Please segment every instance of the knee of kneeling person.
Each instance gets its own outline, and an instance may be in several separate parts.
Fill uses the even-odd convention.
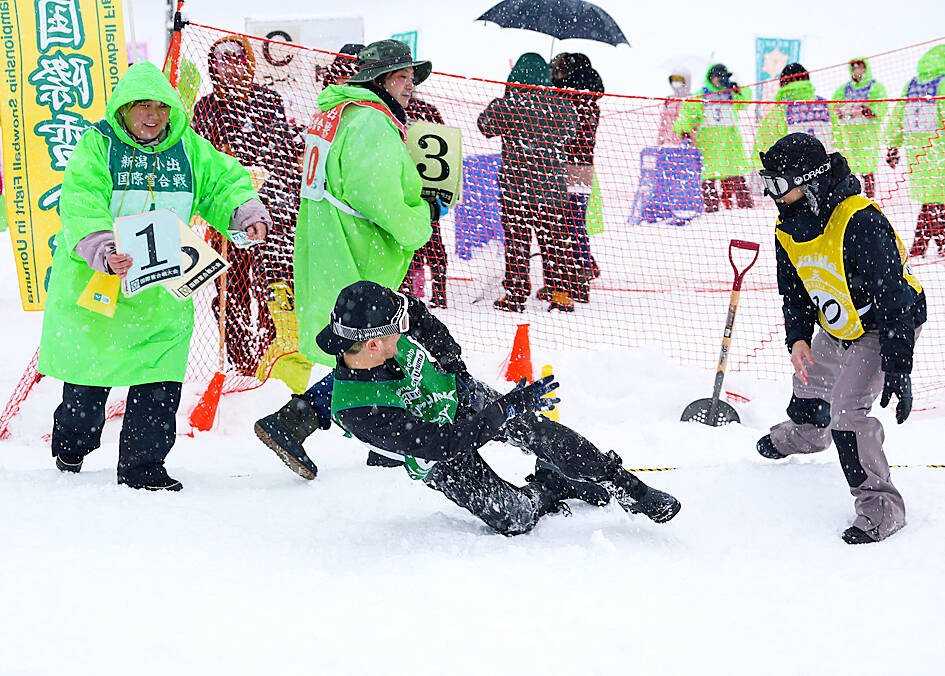
[[[786,412],[794,424],[810,424],[819,428],[825,428],[831,425],[831,407],[829,402],[819,398],[799,398],[793,395]]]

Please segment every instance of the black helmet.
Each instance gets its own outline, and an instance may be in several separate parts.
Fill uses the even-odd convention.
[[[795,62],[786,65],[779,76],[779,86],[783,87],[790,82],[810,79],[808,71],[799,63]]]
[[[765,193],[777,199],[783,196],[795,188],[806,184],[829,172],[831,167],[830,159],[822,143],[814,136],[802,133],[791,133],[781,138],[766,152],[759,153],[764,170],[760,172],[765,185]]]

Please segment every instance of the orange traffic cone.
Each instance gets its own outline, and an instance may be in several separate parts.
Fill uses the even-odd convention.
[[[529,331],[529,323],[518,325],[511,352],[506,369],[505,380],[518,383],[523,377],[527,382],[531,383],[533,379],[533,373],[530,350]]]
[[[215,373],[206,390],[190,415],[190,424],[192,428],[201,431],[207,431],[212,428],[216,415],[224,381],[224,374],[220,372]]]

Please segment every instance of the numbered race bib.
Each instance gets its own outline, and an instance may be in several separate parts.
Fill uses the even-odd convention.
[[[704,106],[704,117],[703,124],[706,126],[723,126],[727,127],[736,125],[736,120],[734,108],[732,104],[728,102],[721,102],[707,101]]]
[[[326,166],[328,153],[338,130],[343,111],[350,105],[354,105],[372,108],[388,117],[398,130],[403,138],[405,133],[404,127],[383,104],[367,101],[347,101],[329,110],[316,113],[305,135],[305,148],[303,156],[303,177],[300,194],[302,198],[316,201],[327,199],[337,207],[342,208],[344,204],[327,192],[327,177]],[[358,212],[348,207],[347,212],[363,218]]]
[[[177,215],[169,209],[159,209],[134,216],[117,218],[115,222],[115,232],[118,251],[123,254],[130,254],[133,258],[133,264],[122,284],[124,295],[129,297],[155,285],[181,276],[183,268],[182,261],[181,242]]]
[[[305,135],[305,148],[303,156],[303,179],[301,187],[301,197],[307,199],[318,201],[324,198],[326,182],[326,162],[328,153],[340,122],[342,109],[346,106],[342,105],[325,112],[317,113]]]
[[[423,182],[422,195],[426,198],[433,197],[438,198],[447,206],[451,207],[461,201],[462,183],[462,157],[461,132],[458,128],[427,122],[415,122],[407,130],[405,141],[409,152],[417,168]]]
[[[225,272],[229,266],[228,262],[215,250],[182,221],[178,219],[178,223],[183,263],[182,276],[173,280],[163,282],[163,286],[177,299],[182,301],[192,297],[199,290]]]

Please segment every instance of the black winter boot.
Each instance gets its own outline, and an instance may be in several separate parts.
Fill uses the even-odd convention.
[[[526,481],[539,483],[551,493],[555,495],[557,500],[578,499],[595,506],[604,506],[610,502],[610,494],[604,487],[590,481],[576,480],[566,476],[555,466],[537,458],[535,474],[527,476]]]
[[[369,450],[367,457],[366,466],[391,468],[404,466],[404,461],[391,458],[371,450]]]
[[[624,510],[630,513],[642,513],[656,523],[664,523],[674,518],[681,508],[681,503],[671,495],[648,486],[630,472],[623,468],[621,457],[611,450],[606,454],[613,462],[613,474],[610,480],[600,482],[613,496]]]
[[[131,488],[153,491],[165,490],[174,492],[182,490],[182,484],[177,480],[169,476],[163,465],[157,466],[149,466],[128,476],[119,476],[118,481],[118,485],[126,485]]]
[[[757,441],[756,446],[757,452],[764,457],[770,459],[781,459],[787,456],[778,451],[774,444],[770,434],[768,434]]]
[[[254,429],[257,436],[265,445],[275,452],[286,465],[300,476],[309,480],[314,479],[317,473],[317,467],[307,455],[302,444],[313,432],[321,427],[321,422],[314,408],[306,400],[294,396],[285,406],[275,413],[258,420],[255,424]]]
[[[76,473],[80,472],[84,458],[83,454],[71,453],[61,451],[56,457],[55,463],[57,468],[63,472],[69,472]]]
[[[877,539],[870,536],[870,534],[855,526],[851,526],[845,530],[841,537],[846,543],[851,545],[877,542]]]

